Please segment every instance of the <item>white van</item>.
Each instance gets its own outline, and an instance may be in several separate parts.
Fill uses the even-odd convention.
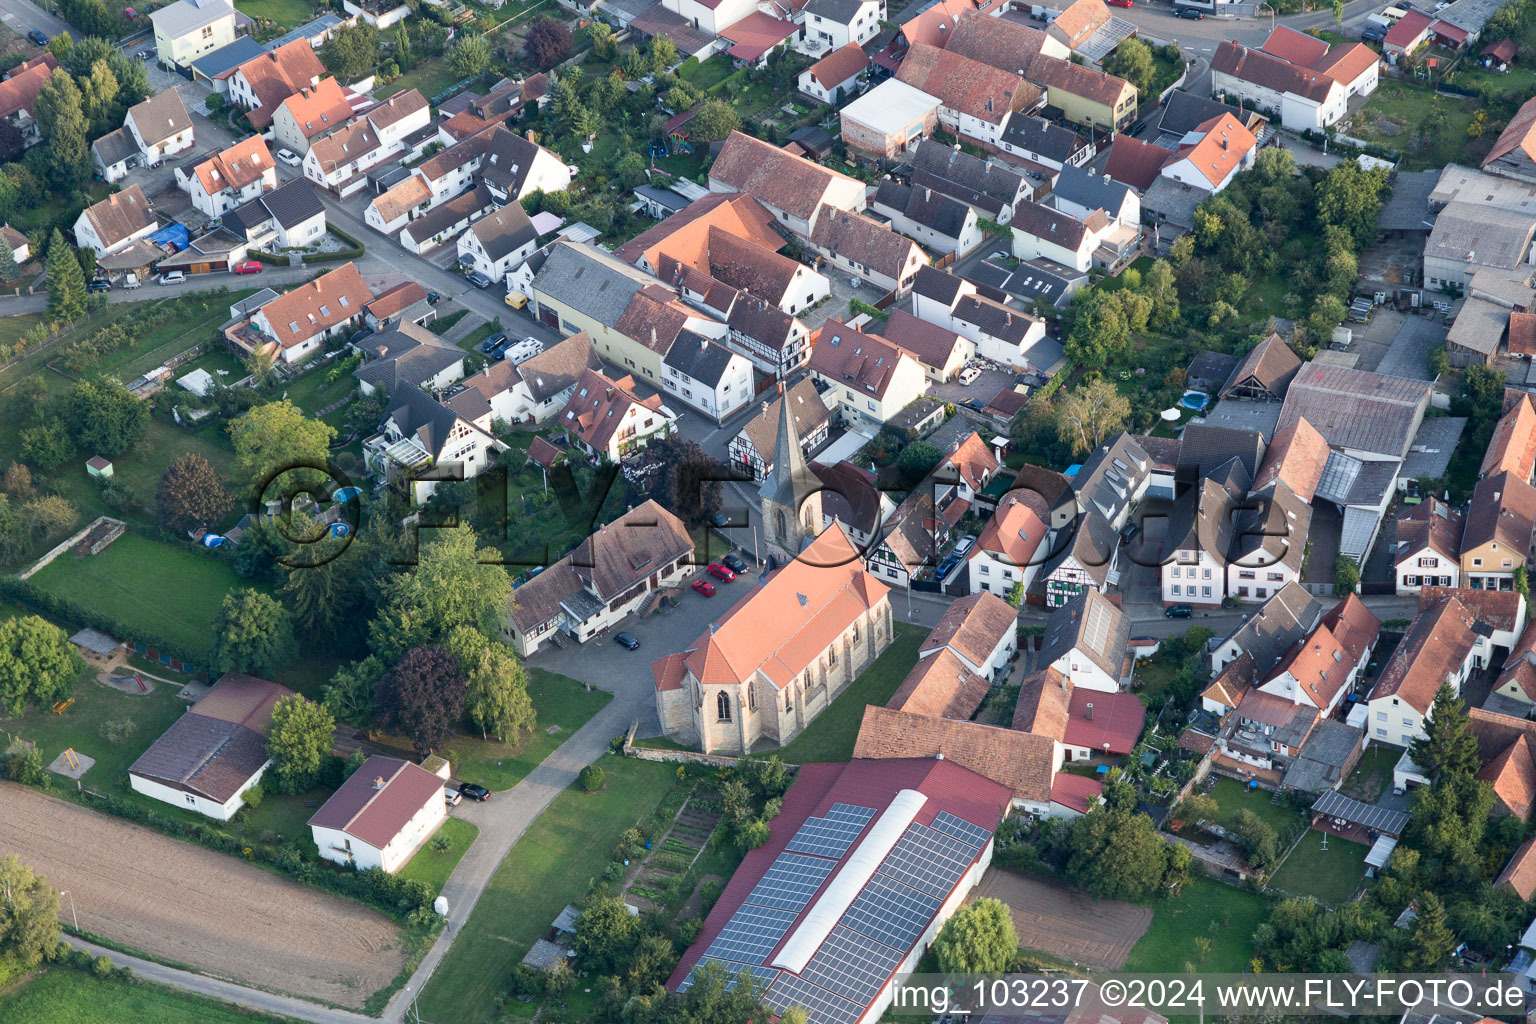
[[[970,386],[981,374],[981,370],[977,367],[972,365],[968,365],[959,372],[957,379],[962,386]]]
[[[181,271],[171,271],[160,275],[159,283],[162,285],[176,285],[185,283],[186,279],[185,273]]]

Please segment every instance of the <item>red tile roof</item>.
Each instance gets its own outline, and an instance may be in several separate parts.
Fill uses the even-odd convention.
[[[1238,170],[1246,156],[1255,148],[1257,141],[1253,134],[1230,114],[1224,113],[1202,124],[1199,129],[1205,133],[1198,143],[1188,147],[1181,147],[1175,155],[1175,159],[1188,159],[1198,172],[1214,186],[1219,186]]]
[[[1369,71],[1380,61],[1379,53],[1362,43],[1339,44],[1331,48],[1326,56],[1312,65],[1314,69],[1347,87]]]
[[[975,10],[969,0],[940,0],[940,2],[921,11],[901,24],[900,29],[909,46],[920,43],[942,47],[946,45],[955,28],[957,22],[965,12]]]
[[[280,107],[287,109],[298,129],[307,138],[312,139],[347,123],[352,118],[352,108],[341,88],[333,77],[322,78],[314,87],[305,86],[281,102]]]
[[[945,646],[937,653],[921,659],[911,670],[885,706],[895,710],[963,721],[970,719],[987,695],[991,685],[989,677],[972,672],[954,652]]]
[[[799,31],[799,26],[759,11],[755,11],[720,31],[720,37],[733,43],[727,52],[734,58],[749,63],[754,63],[764,55]]]
[[[1117,755],[1128,754],[1135,746],[1144,727],[1146,708],[1135,695],[1127,692],[1106,692],[1077,687],[1071,690],[1069,717],[1062,740],[1065,744]],[[1092,719],[1088,717],[1090,704],[1092,708]]]
[[[1259,48],[1264,52],[1292,63],[1309,67],[1326,55],[1329,49],[1329,44],[1323,40],[1282,25],[1276,27]]]
[[[942,753],[945,762],[952,763],[1007,787],[1019,799],[1043,802],[1049,799],[1055,754],[1055,741],[1049,737],[978,723],[910,713],[872,705],[866,706],[854,752],[855,759],[932,758]]]
[[[1212,70],[1279,92],[1290,93],[1318,102],[1323,101],[1338,84],[1332,79],[1305,66],[1297,65],[1259,50],[1228,40],[1219,44],[1211,60]]]
[[[1536,837],[1525,841],[1516,850],[1495,881],[1495,886],[1508,886],[1520,899],[1530,901],[1536,894]]]
[[[357,769],[309,820],[309,825],[335,829],[378,849],[386,847],[416,815],[431,802],[443,800],[443,780],[415,764],[396,758],[373,756]]]
[[[324,66],[307,40],[297,40],[250,60],[227,74],[239,74],[248,83],[259,102],[259,106],[247,114],[252,126],[260,130],[270,124],[276,108],[288,98],[326,74]]]
[[[829,91],[863,71],[868,65],[868,58],[858,43],[851,42],[834,51],[811,66],[809,71],[812,76],[824,89]]]
[[[362,313],[364,305],[374,297],[354,263],[348,262],[315,280],[298,286],[264,305],[258,313],[269,323],[272,334],[282,348],[288,348],[306,341],[323,331]]]
[[[1379,636],[1382,624],[1380,619],[1366,607],[1358,595],[1350,592],[1324,616],[1322,622],[1339,642],[1345,653],[1354,663],[1359,664],[1367,651],[1373,648]]]
[[[1418,614],[1388,661],[1370,695],[1370,701],[1393,695],[1422,714],[1427,714],[1443,681],[1462,666],[1477,639],[1472,613],[1455,598],[1446,598]]]
[[[1522,734],[1503,751],[1484,766],[1476,778],[1490,784],[1498,802],[1508,812],[1522,821],[1526,820],[1536,799],[1536,763],[1529,738]]]
[[[1075,49],[1090,36],[1108,23],[1111,15],[1103,0],[1075,0],[1051,22],[1051,27],[1064,35],[1069,46]]]
[[[1176,157],[1172,151],[1126,134],[1120,134],[1113,139],[1104,172],[1113,179],[1143,192],[1157,179],[1163,166]]]
[[[1409,10],[1387,31],[1382,44],[1387,47],[1406,48],[1414,45],[1426,35],[1433,21],[1430,17],[1415,10]]]
[[[1103,784],[1095,778],[1064,772],[1054,774],[1050,796],[1051,802],[1080,812],[1085,813],[1102,798]]]
[[[947,50],[925,44],[917,44],[911,48],[896,77],[903,82],[940,99],[944,106],[990,124],[1000,124],[1011,112],[1026,109],[1040,98],[1040,89],[1016,74],[998,69]]]
[[[1251,490],[1257,492],[1265,490],[1277,482],[1284,482],[1304,502],[1310,503],[1314,496],[1330,453],[1326,440],[1304,417],[1300,417],[1295,423],[1275,433],[1256,474]]]
[[[1521,396],[1510,410],[1506,411],[1497,424],[1480,469],[1479,476],[1487,476],[1509,470],[1520,479],[1529,480],[1536,469],[1536,407],[1528,396]]]
[[[0,82],[0,117],[9,117],[23,110],[32,113],[39,92],[55,69],[46,63],[36,63],[22,71],[13,71],[11,76]]]

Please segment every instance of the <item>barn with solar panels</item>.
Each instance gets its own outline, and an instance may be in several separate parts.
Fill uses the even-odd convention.
[[[667,985],[684,991],[712,961],[734,977],[747,970],[764,987],[759,998],[778,1013],[796,1006],[806,1009],[808,1024],[857,1024],[878,1019],[890,1001],[892,976],[912,969],[944,923],[964,901],[991,862],[993,835],[1013,796],[1007,788],[944,758],[913,759],[803,765],[771,826],[770,842],[747,854]]]

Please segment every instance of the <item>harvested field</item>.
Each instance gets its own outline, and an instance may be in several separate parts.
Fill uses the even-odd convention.
[[[1133,946],[1148,929],[1154,915],[1150,908],[1113,900],[1100,901],[1063,883],[1052,882],[993,867],[988,870],[967,901],[988,897],[998,899],[1010,908],[1020,945],[1093,969],[1118,970],[1123,967]]]
[[[370,994],[390,984],[405,963],[398,928],[385,917],[360,905],[311,890],[229,857],[7,782],[0,782],[0,848],[45,875],[55,888],[70,890],[81,928],[153,958],[184,965],[206,974],[268,990],[360,1009]]]

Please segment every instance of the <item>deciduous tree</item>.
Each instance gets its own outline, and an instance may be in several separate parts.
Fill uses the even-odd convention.
[[[50,705],[68,696],[85,665],[62,629],[35,615],[25,615],[0,622],[0,703],[9,717],[20,717],[29,702],[41,707]]]
[[[1101,379],[1078,386],[1058,399],[1056,418],[1058,436],[1078,455],[1088,454],[1105,440],[1122,429],[1130,414],[1130,404],[1110,382]]]
[[[383,581],[379,612],[370,627],[370,645],[387,663],[395,661],[412,648],[441,643],[460,626],[470,626],[488,637],[496,637],[512,584],[495,551],[479,548],[474,531],[465,525],[457,528],[423,531],[417,564]]]
[[[58,918],[59,896],[52,884],[22,863],[15,854],[0,855],[0,984],[32,970],[53,954],[59,943],[60,928]]]
[[[530,22],[525,36],[523,50],[526,57],[540,69],[547,70],[571,56],[573,47],[572,35],[568,27],[560,22],[548,17],[539,17]]]
[[[104,378],[77,381],[72,387],[67,400],[67,417],[75,440],[94,454],[110,456],[122,455],[138,447],[148,433],[149,411],[147,404],[116,380]]]
[[[280,668],[292,659],[296,651],[290,618],[286,609],[271,597],[259,591],[241,588],[227,593],[214,620],[214,641],[213,660],[218,671],[233,671],[262,676]]]
[[[305,792],[318,784],[322,768],[333,747],[335,720],[328,707],[295,693],[274,703],[267,732],[267,752],[274,762],[265,777],[278,792],[293,794]]]
[[[1152,53],[1147,44],[1138,39],[1130,38],[1119,44],[1111,55],[1104,60],[1102,65],[1105,72],[1124,79],[1134,86],[1144,103],[1153,95],[1157,69]]]
[[[626,963],[639,938],[639,921],[619,897],[602,895],[589,900],[578,921],[574,942],[575,951],[583,958],[583,967],[602,973],[612,973]]]
[[[337,719],[356,726],[371,727],[375,720],[374,698],[378,685],[385,674],[386,666],[376,655],[370,655],[361,660],[339,668],[322,691],[323,701]]]
[[[536,712],[527,691],[527,680],[523,664],[503,643],[486,639],[484,634],[470,627],[458,627],[448,639],[448,648],[455,656],[466,677],[466,711],[471,721],[482,730],[482,736],[494,735],[503,742],[516,741],[525,730],[531,733],[536,723]]]
[[[939,972],[959,974],[985,974],[1005,971],[1017,953],[1018,940],[1009,909],[997,899],[983,898],[958,910],[943,926],[933,945]]]
[[[380,63],[380,43],[377,29],[365,23],[360,22],[354,25],[342,25],[319,51],[320,59],[327,69],[344,81],[351,81],[361,77]]]
[[[732,133],[740,129],[741,123],[740,117],[729,103],[717,97],[713,97],[703,101],[694,116],[688,123],[687,127],[692,138],[704,142],[723,140]]]
[[[228,430],[236,453],[236,469],[242,486],[254,488],[261,486],[280,470],[305,464],[323,464],[326,460],[328,446],[335,436],[335,430],[324,422],[308,417],[288,400],[257,406],[229,424]]]
[[[463,79],[482,74],[489,69],[492,61],[491,48],[483,35],[461,35],[445,53],[444,59],[451,71]]]
[[[176,534],[214,524],[231,509],[232,499],[213,465],[202,455],[190,452],[176,457],[161,475],[157,488],[157,510],[162,526]]]
[[[409,651],[392,670],[381,679],[375,697],[375,706],[385,727],[403,733],[411,742],[418,755],[426,756],[445,745],[452,738],[454,725],[463,716],[466,696],[465,678],[451,652],[440,646],[422,646]]]

